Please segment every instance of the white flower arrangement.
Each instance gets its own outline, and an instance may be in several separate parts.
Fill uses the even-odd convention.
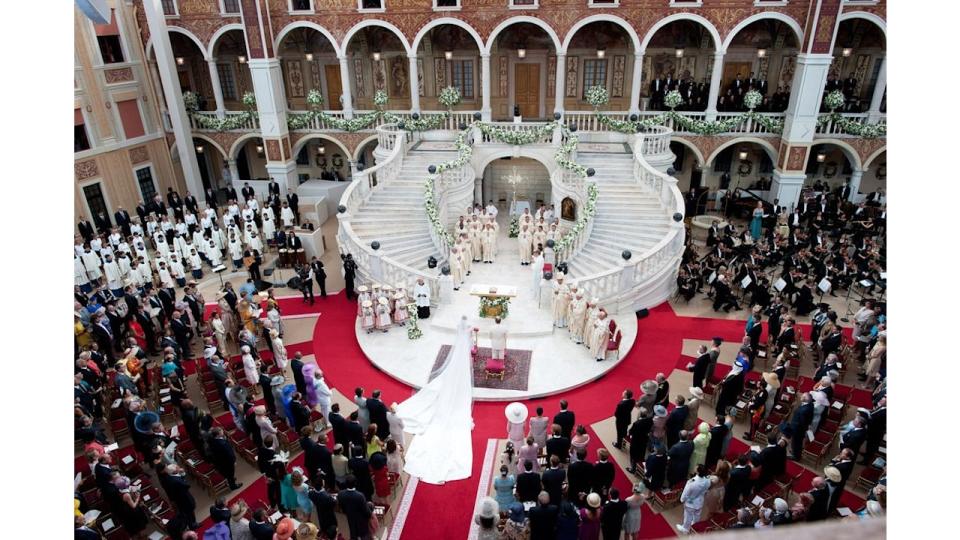
[[[389,98],[387,92],[383,90],[379,90],[375,92],[373,100],[374,104],[379,108],[382,108],[387,103]]]
[[[439,103],[449,110],[461,102],[461,96],[459,91],[456,87],[448,86],[443,88],[438,96]]]
[[[844,105],[845,99],[843,93],[839,90],[834,90],[826,95],[824,98],[824,103],[828,110],[833,111],[840,108]]]
[[[549,122],[549,123],[529,129],[513,130],[487,124],[481,123],[476,124],[485,135],[500,142],[515,145],[524,145],[540,141],[548,133],[556,127],[556,122]]]
[[[509,238],[514,238],[518,237],[519,231],[519,216],[514,214],[511,218],[509,229],[509,233],[508,234]]]
[[[665,95],[664,100],[664,104],[671,110],[682,104],[683,99],[679,91],[675,90],[672,90]]]
[[[488,308],[499,308],[500,311],[499,318],[504,319],[509,315],[509,311],[510,297],[493,297],[480,296],[479,315],[482,319],[487,317],[486,313]]]
[[[411,303],[406,306],[407,314],[408,312],[407,333],[408,339],[413,340],[419,339],[422,335],[422,331],[419,329],[418,322],[418,312],[416,303]]]
[[[321,106],[323,102],[323,100],[321,92],[315,89],[311,89],[307,95],[306,103],[312,107],[310,108],[317,108]]]
[[[758,91],[754,90],[750,90],[744,95],[743,99],[743,103],[744,107],[751,111],[762,103],[763,97]]]
[[[425,183],[425,212],[434,230],[440,239],[450,246],[454,246],[454,239],[451,233],[445,229],[440,219],[439,212],[436,205],[432,179],[428,179]]]
[[[198,104],[198,96],[194,93],[189,91],[184,93],[184,97],[185,107],[197,125],[202,129],[208,129],[222,132],[232,130],[240,129],[244,127],[253,120],[255,113],[256,101],[253,93],[249,92],[244,93],[242,97],[242,102],[246,109],[240,114],[220,118],[207,115],[197,114]]]
[[[199,108],[199,98],[197,94],[191,91],[183,92],[183,99],[186,111],[190,113],[196,112]]]
[[[450,113],[445,111],[441,114],[426,116],[422,116],[416,120],[409,118],[404,119],[392,113],[384,112],[383,115],[385,121],[391,123],[404,123],[404,130],[421,132],[436,129],[444,125]]]
[[[574,225],[554,246],[556,251],[560,252],[570,247],[587,226],[588,222],[596,213],[596,204],[598,196],[598,188],[595,182],[591,182],[587,188],[588,198],[580,217]]]
[[[586,93],[586,98],[588,103],[593,106],[595,110],[609,102],[609,94],[605,87],[598,85],[589,88]]]

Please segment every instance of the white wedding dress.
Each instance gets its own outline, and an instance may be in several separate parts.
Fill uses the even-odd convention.
[[[415,395],[398,405],[397,414],[403,421],[405,431],[415,435],[406,452],[404,470],[409,474],[429,483],[437,484],[470,477],[472,469],[472,389],[471,328],[465,317],[460,322],[455,342],[442,365],[436,371],[437,375],[418,391]]]

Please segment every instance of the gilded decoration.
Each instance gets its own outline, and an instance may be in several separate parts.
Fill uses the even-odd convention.
[[[107,84],[114,84],[124,82],[133,81],[134,79],[133,73],[131,68],[116,68],[114,69],[108,69],[104,70],[104,76]]]
[[[83,180],[98,176],[99,172],[97,164],[95,159],[91,159],[75,163],[75,175],[77,180]]]
[[[149,160],[149,152],[145,146],[139,146],[129,150],[129,157],[132,164],[136,164],[144,162]]]

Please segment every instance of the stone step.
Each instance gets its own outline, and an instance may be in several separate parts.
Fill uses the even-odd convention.
[[[619,254],[624,249],[629,249],[635,253],[645,251],[659,242],[659,239],[644,239],[638,242],[635,238],[603,236],[599,236],[592,234],[587,244]]]

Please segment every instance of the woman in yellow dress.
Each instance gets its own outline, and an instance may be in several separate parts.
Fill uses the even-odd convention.
[[[77,314],[75,317],[75,323],[74,327],[75,331],[75,337],[78,349],[84,349],[91,343],[92,339],[89,333]]]
[[[238,304],[238,310],[243,327],[255,335],[258,335],[258,328],[257,328],[259,320],[255,317],[253,309],[248,301],[244,300]]]

